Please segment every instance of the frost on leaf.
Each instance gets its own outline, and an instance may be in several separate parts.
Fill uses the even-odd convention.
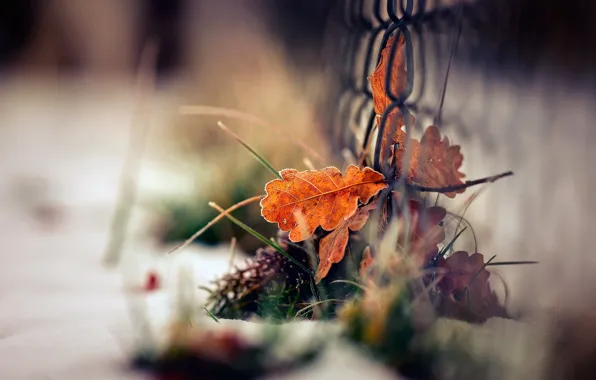
[[[280,172],[283,179],[277,179],[267,183],[265,188],[267,195],[261,202],[261,214],[267,221],[278,224],[280,230],[289,231],[289,239],[293,242],[300,242],[310,237],[319,226],[328,231],[336,229],[341,223],[355,214],[358,206],[358,200],[365,204],[382,189],[387,187],[382,174],[370,168],[361,169],[354,165],[350,165],[343,176],[337,168],[331,167],[320,170],[299,172],[293,169],[285,169]]]
[[[463,161],[463,156],[458,145],[450,145],[448,137],[441,138],[441,134],[439,130],[436,126],[429,126],[425,131],[423,136],[420,141],[415,140],[411,140],[407,149],[405,144],[395,151],[395,157],[394,164],[396,168],[396,177],[400,178],[406,175],[409,182],[418,184],[425,187],[436,188],[460,185],[464,183],[461,179],[466,176],[459,171]],[[403,170],[406,152],[410,156],[407,175]],[[464,188],[443,194],[451,198],[455,197],[456,193],[462,193],[465,189]]]
[[[320,240],[318,253],[320,260],[315,277],[317,283],[323,278],[327,276],[332,264],[341,262],[344,257],[349,238],[349,230],[354,231],[358,231],[362,229],[368,219],[369,212],[376,207],[376,201],[359,209],[353,216],[341,222],[335,230]]]

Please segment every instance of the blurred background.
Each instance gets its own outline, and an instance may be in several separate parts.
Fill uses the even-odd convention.
[[[271,175],[215,125],[221,120],[278,168],[339,165],[350,162],[342,148],[351,147],[367,120],[354,110],[373,108],[365,92],[365,66],[374,63],[387,18],[386,1],[350,0],[250,0],[110,0],[87,2],[72,0],[5,0],[0,3],[0,216],[3,245],[0,285],[0,362],[14,380],[53,372],[68,377],[72,368],[95,366],[100,377],[102,361],[84,355],[121,356],[116,330],[124,330],[129,305],[120,297],[121,277],[101,266],[106,254],[132,252],[126,279],[141,284],[146,268],[161,268],[162,254],[216,216],[206,203],[213,200],[223,207],[260,193]],[[413,27],[415,88],[409,104],[420,123],[434,122],[439,112],[444,133],[463,147],[465,172],[470,180],[513,169],[515,176],[491,185],[466,213],[475,230],[479,251],[489,258],[496,253],[499,260],[539,260],[541,265],[499,269],[508,284],[513,309],[585,304],[591,293],[595,263],[590,230],[596,207],[591,191],[596,181],[594,149],[595,83],[596,4],[587,1],[561,2],[552,0],[480,1],[394,2],[413,5],[433,16]],[[206,252],[204,247],[228,243],[235,235],[242,250],[249,254],[260,245],[224,220],[200,239],[204,269],[209,255],[220,272],[227,267],[228,248]],[[274,233],[273,226],[262,222],[257,204],[238,212],[238,217],[268,236]],[[132,208],[130,223],[113,224],[123,204]],[[7,366],[14,358],[35,357],[40,366]],[[143,73],[143,53],[155,46],[155,64]],[[133,178],[133,198],[127,197],[126,178]],[[139,87],[141,73],[156,83]],[[460,247],[471,249],[471,236]],[[456,213],[461,207],[456,203],[447,206]],[[82,343],[81,330],[90,334]],[[304,141],[310,150],[295,142]]]
[[[240,200],[260,194],[271,175],[238,144],[215,125],[220,120],[280,169],[287,167],[305,168],[306,153],[295,142],[307,138],[308,146],[324,157],[328,153],[315,125],[315,105],[325,92],[320,49],[331,1],[222,1],[218,0],[112,1],[6,1],[0,2],[0,194],[3,249],[0,280],[0,364],[4,378],[119,378],[114,362],[126,363],[135,332],[144,318],[166,322],[171,308],[170,300],[159,295],[144,301],[123,298],[122,289],[141,289],[149,273],[157,272],[160,287],[177,286],[177,268],[199,267],[203,286],[228,269],[229,248],[206,247],[229,243],[233,236],[238,237],[238,261],[261,245],[224,220],[199,239],[203,247],[165,258],[164,253],[208,222],[216,213],[206,203],[213,200],[225,208]],[[257,204],[238,211],[238,217],[266,234],[273,235],[272,225],[263,223]],[[180,115],[180,106],[209,106],[205,115]],[[122,256],[118,271],[105,269],[106,258],[113,264]]]
[[[4,118],[27,117],[45,119],[42,109],[49,109],[56,124],[22,121],[19,130],[37,128],[36,133],[45,130],[53,140],[58,140],[56,125],[69,140],[76,134],[101,134],[111,143],[125,148],[128,139],[130,119],[138,97],[134,87],[143,49],[153,42],[157,47],[155,62],[149,73],[157,80],[145,105],[151,112],[140,123],[148,124],[146,154],[139,179],[140,197],[160,194],[164,208],[155,211],[163,214],[164,222],[156,222],[156,228],[166,241],[186,238],[216,213],[204,206],[211,199],[225,206],[259,193],[267,174],[234,142],[217,128],[216,121],[222,120],[268,157],[280,168],[301,165],[304,154],[287,150],[292,143],[281,139],[290,131],[299,139],[309,135],[312,147],[326,147],[311,133],[315,133],[313,107],[324,90],[320,49],[331,1],[296,3],[289,1],[258,1],[247,3],[227,1],[110,1],[86,5],[73,1],[9,1],[3,3],[1,56],[3,72]],[[254,115],[278,129],[278,134],[264,133],[262,125],[222,117],[226,110]],[[223,223],[203,236],[206,243],[232,238],[231,224]],[[216,106],[215,115],[180,116],[178,108],[185,105]],[[102,153],[108,148],[91,139],[72,143],[88,154],[90,144]],[[55,144],[36,136],[45,147],[36,154],[47,163]],[[106,154],[117,165],[123,165],[122,158]],[[20,112],[19,107],[32,107],[36,112]],[[264,180],[246,181],[260,175]],[[256,248],[243,241],[247,250]],[[64,172],[56,166],[51,172]],[[187,197],[193,197],[190,210]],[[91,123],[106,124],[94,128]]]

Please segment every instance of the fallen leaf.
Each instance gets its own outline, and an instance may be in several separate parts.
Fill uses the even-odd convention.
[[[318,252],[319,256],[319,263],[315,277],[315,282],[318,283],[322,279],[327,276],[332,264],[340,262],[344,257],[349,238],[349,230],[357,231],[363,228],[368,218],[370,211],[375,209],[377,202],[373,202],[358,209],[354,215],[340,223],[335,230],[320,240]]]
[[[394,164],[396,168],[396,177],[399,178],[405,175],[403,165],[407,152],[410,156],[409,167],[407,175],[407,180],[425,187],[438,188],[459,185],[463,184],[462,178],[466,176],[459,171],[463,161],[463,155],[461,154],[459,145],[450,145],[448,138],[446,137],[441,138],[441,133],[437,127],[430,125],[426,130],[420,142],[416,140],[412,139],[406,153],[406,144],[401,145],[395,152]],[[456,193],[461,193],[465,190],[463,188],[452,192],[442,193],[451,198],[455,197]]]
[[[507,317],[507,313],[489,284],[490,271],[486,270],[483,255],[477,252],[471,255],[464,251],[456,251],[446,259],[441,259],[437,266],[445,270],[444,276],[438,284],[437,287],[446,298],[442,303],[442,313],[447,316],[456,317],[472,322],[482,322],[491,317]]]
[[[394,47],[396,36],[391,37],[387,42],[386,47],[381,51],[379,63],[374,71],[368,78],[371,85],[371,90],[373,98],[374,110],[377,115],[376,122],[380,128],[381,116],[389,105],[393,102],[389,96],[389,89],[386,88],[386,77],[390,74],[390,89],[392,94],[398,96],[405,91],[407,83],[407,74],[405,62],[405,39],[402,33],[399,33],[399,39],[397,43],[395,54],[392,61],[392,68],[389,67],[389,62],[391,51]],[[399,143],[402,147],[406,140],[406,135],[402,128],[405,124],[405,118],[402,112],[399,108],[395,108],[387,116],[380,149],[384,157],[388,144],[394,144]],[[412,125],[415,119],[412,115],[409,115],[409,124]]]
[[[372,264],[373,262],[373,258],[371,252],[370,246],[367,246],[364,250],[362,255],[362,259],[360,264],[359,273],[361,278],[365,277],[366,273],[368,269]]]
[[[458,251],[453,253],[438,265],[443,268],[447,269],[447,273],[439,285],[445,294],[451,294],[457,291],[464,291],[468,285],[472,284],[472,281],[484,284],[488,281],[490,274],[484,267],[484,262],[483,255],[479,253],[475,253],[470,256],[466,251]]]
[[[398,239],[398,244],[403,245],[407,239],[409,242],[409,254],[418,267],[424,267],[438,252],[438,244],[442,243],[445,238],[444,227],[439,223],[446,217],[446,211],[443,207],[437,206],[428,207],[421,201],[410,199],[408,203],[409,209],[409,230],[403,231],[410,234],[407,237],[403,235]],[[401,218],[405,217],[402,212]]]
[[[280,230],[289,231],[289,239],[293,242],[300,242],[310,237],[319,226],[328,231],[336,229],[341,222],[353,216],[358,208],[358,200],[365,204],[382,189],[387,187],[382,174],[368,167],[361,169],[354,165],[350,165],[343,176],[337,168],[331,167],[320,170],[299,172],[294,169],[286,169],[279,172],[283,179],[276,179],[269,182],[265,188],[267,195],[261,202],[261,214],[267,221],[278,224]]]

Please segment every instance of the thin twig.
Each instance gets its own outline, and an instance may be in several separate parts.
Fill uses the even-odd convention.
[[[535,264],[539,264],[539,262],[537,261],[509,261],[507,262],[495,262],[487,263],[486,266],[493,266],[512,265],[522,265]]]
[[[496,181],[504,177],[510,176],[514,175],[512,171],[508,171],[494,176],[468,181],[460,185],[456,185],[444,187],[439,187],[437,188],[421,186],[413,184],[406,184],[406,186],[414,190],[422,192],[430,192],[447,193],[452,192],[463,189],[473,186],[485,183],[491,183]],[[396,180],[395,183],[399,183]]]
[[[173,253],[188,246],[190,244],[202,234],[209,228],[225,217],[227,213],[234,211],[239,208],[258,201],[265,197],[262,195],[258,195],[245,200],[235,204],[222,212],[202,228],[185,241],[167,253],[169,254]]]

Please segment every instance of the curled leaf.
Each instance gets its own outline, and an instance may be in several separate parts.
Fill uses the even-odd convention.
[[[361,169],[354,165],[350,165],[343,176],[337,168],[331,167],[320,170],[299,172],[294,169],[285,169],[280,172],[283,179],[278,179],[268,182],[265,188],[267,195],[261,202],[261,214],[267,221],[278,224],[281,231],[289,231],[289,239],[293,242],[300,242],[310,237],[319,226],[328,231],[336,229],[341,222],[353,216],[356,212],[359,200],[363,203],[367,202],[382,189],[387,187],[382,174],[370,168]]]
[[[409,182],[419,184],[425,187],[431,187],[438,188],[459,185],[464,185],[462,179],[465,175],[459,171],[463,161],[463,155],[461,154],[459,145],[450,145],[448,138],[446,137],[441,138],[441,134],[439,130],[436,126],[429,126],[425,131],[423,136],[419,143],[416,139],[411,141],[407,152],[405,144],[400,146],[395,152],[394,164],[396,168],[396,177],[401,177],[406,175]],[[404,173],[403,163],[406,155],[408,152],[410,157],[408,174]],[[455,197],[456,193],[462,193],[465,189],[464,188],[443,194],[451,198]]]
[[[381,52],[379,62],[374,72],[368,78],[371,85],[371,89],[373,94],[374,110],[376,114],[382,114],[388,105],[392,103],[388,95],[388,89],[386,89],[386,76],[391,74],[390,83],[390,89],[393,94],[400,94],[405,90],[407,82],[406,80],[405,53],[404,44],[405,46],[405,39],[402,33],[399,33],[399,39],[395,48],[396,50],[392,62],[392,66],[390,71],[389,62],[390,54],[396,41],[396,36],[391,37],[387,42],[386,46]]]
[[[340,262],[344,257],[349,238],[349,230],[357,231],[363,228],[368,218],[370,211],[376,207],[376,202],[372,202],[371,204],[364,206],[357,210],[354,215],[340,223],[335,230],[320,240],[318,253],[320,260],[315,277],[317,284],[322,279],[327,276],[332,264]]]

